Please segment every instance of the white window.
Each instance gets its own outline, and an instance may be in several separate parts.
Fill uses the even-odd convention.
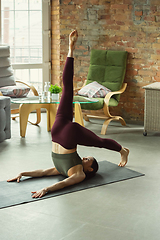
[[[33,85],[38,88],[42,88],[44,82],[49,81],[50,83],[50,63],[51,59],[50,48],[51,48],[50,43],[50,0],[0,0],[1,11],[0,32],[0,39],[2,44],[10,45],[11,56],[11,60],[12,64],[14,70],[15,78]]]

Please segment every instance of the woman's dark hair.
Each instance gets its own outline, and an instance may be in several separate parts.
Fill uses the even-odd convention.
[[[87,178],[92,178],[96,173],[98,170],[99,166],[97,161],[94,157],[93,159],[93,164],[92,162],[91,168],[93,168],[93,171],[90,172],[90,171],[85,172],[86,178],[89,179]]]

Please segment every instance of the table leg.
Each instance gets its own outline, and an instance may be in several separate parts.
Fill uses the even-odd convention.
[[[41,119],[41,109],[36,109],[36,111],[37,115],[36,113],[37,119],[35,123],[34,123],[30,121],[27,121],[33,125],[38,125],[40,123]]]
[[[28,119],[29,114],[34,110],[36,110],[37,114],[37,120],[35,124],[33,125],[36,125],[40,123],[41,119],[41,115],[40,110],[43,106],[42,104],[21,104],[19,108],[19,112],[20,126],[20,135],[21,137],[25,137],[27,125]]]
[[[80,103],[75,103],[75,122],[79,123],[80,125],[84,126],[84,123],[82,113],[81,107]]]
[[[45,108],[47,111],[47,131],[50,131],[50,104],[48,103],[44,104],[41,104],[41,108]]]
[[[21,137],[25,137],[26,130],[27,126],[28,118],[29,114],[32,110],[32,104],[21,104],[19,108],[19,112],[20,126],[20,135]]]
[[[19,108],[20,127],[20,135],[21,137],[25,137],[27,125],[28,119],[29,114],[34,110],[36,110],[37,114],[37,120],[35,124],[33,125],[36,125],[40,123],[41,119],[41,115],[40,111],[42,107],[43,108],[47,109],[47,131],[50,131],[55,120],[55,118],[57,110],[57,104],[49,104],[45,103],[47,104],[21,104]]]
[[[56,115],[58,106],[58,104],[51,104],[49,105],[50,107],[50,126],[48,130],[49,131],[50,131],[52,127],[55,120]]]

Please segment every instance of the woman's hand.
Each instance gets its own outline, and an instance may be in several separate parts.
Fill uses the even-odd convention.
[[[46,189],[42,189],[37,191],[31,192],[33,194],[32,197],[33,198],[38,198],[39,197],[40,198],[46,194],[47,192],[47,190]]]
[[[17,177],[10,179],[7,180],[7,182],[17,181],[19,184],[21,177],[22,179],[22,174],[20,173]]]

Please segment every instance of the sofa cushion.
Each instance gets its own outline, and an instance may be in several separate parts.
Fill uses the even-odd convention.
[[[3,77],[1,78],[5,77],[8,77],[13,75],[13,71],[11,66],[7,66],[5,67],[1,67],[0,70],[0,78]]]
[[[10,57],[10,47],[6,45],[0,45],[1,58],[2,57]]]
[[[11,86],[17,85],[16,84],[15,79],[13,75],[6,77],[0,77],[0,87]]]
[[[16,85],[14,77],[13,72],[10,61],[10,48],[9,46],[1,45],[0,46],[0,87],[11,86]]]
[[[0,68],[3,67],[7,67],[11,65],[10,60],[10,58],[8,57],[0,57]]]

